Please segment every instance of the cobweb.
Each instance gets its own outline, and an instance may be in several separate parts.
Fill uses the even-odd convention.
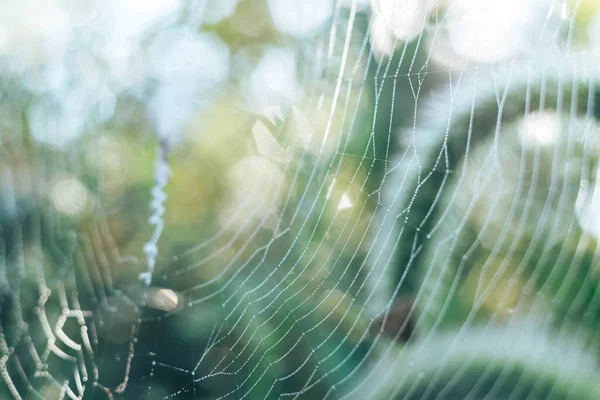
[[[596,40],[594,2],[545,0],[482,2],[463,0],[208,1],[48,2],[3,5],[0,56],[3,61],[0,115],[0,398],[249,399],[480,399],[598,398],[599,264],[598,126],[594,63]]]

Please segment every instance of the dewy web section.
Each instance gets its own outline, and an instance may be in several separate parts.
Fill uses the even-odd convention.
[[[599,129],[598,6],[592,1],[354,0],[179,1],[159,0],[151,2],[85,2],[77,6],[55,1],[6,4],[0,14],[0,55],[5,63],[0,78],[0,216],[0,398],[37,399],[600,399],[598,348],[600,261]]]

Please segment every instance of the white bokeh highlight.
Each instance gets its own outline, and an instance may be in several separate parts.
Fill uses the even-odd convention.
[[[256,67],[252,71],[248,79],[246,92],[249,104],[261,113],[269,107],[278,106],[286,107],[292,105],[297,99],[300,89],[300,85],[297,79],[297,56],[294,50],[286,48],[272,47],[268,47],[264,52]]]
[[[273,25],[281,32],[299,38],[304,38],[314,35],[317,31],[325,26],[332,16],[334,3],[333,0],[305,0],[301,1],[279,0],[268,0],[268,4],[272,19]]]

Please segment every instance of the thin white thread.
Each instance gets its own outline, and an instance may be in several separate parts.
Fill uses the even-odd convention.
[[[146,255],[147,263],[147,270],[139,274],[138,279],[145,283],[146,289],[150,286],[156,263],[156,258],[158,254],[158,243],[164,227],[164,221],[163,217],[165,210],[164,204],[167,198],[167,193],[163,190],[168,183],[171,172],[167,157],[168,145],[167,140],[163,138],[160,142],[155,166],[154,179],[155,184],[151,191],[151,196],[150,207],[153,212],[148,221],[150,224],[156,226],[153,234],[149,241],[144,245],[143,250]]]

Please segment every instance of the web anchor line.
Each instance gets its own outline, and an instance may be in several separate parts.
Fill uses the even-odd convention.
[[[147,270],[138,275],[138,279],[143,282],[145,289],[140,305],[143,307],[146,305],[148,292],[152,282],[152,278],[158,254],[158,242],[161,236],[164,226],[164,221],[163,217],[165,210],[164,204],[167,199],[167,195],[164,189],[168,183],[171,174],[171,170],[167,156],[169,148],[167,139],[163,137],[159,142],[156,160],[154,167],[154,185],[151,192],[150,208],[153,212],[148,221],[150,224],[155,226],[154,232],[149,240],[143,247],[143,252],[145,253],[147,261]],[[135,354],[135,347],[136,339],[132,339],[129,344],[129,354],[127,358],[125,370],[125,375],[122,382],[117,386],[114,392],[120,395],[124,393],[129,382],[132,362]],[[132,338],[137,336],[140,328],[141,319],[138,319],[132,330]],[[97,384],[97,386],[105,390],[110,400],[114,399],[113,390],[106,388],[101,385]]]
[[[164,227],[164,221],[163,217],[165,210],[164,204],[167,198],[164,188],[168,183],[171,171],[167,156],[168,150],[168,142],[166,138],[161,138],[159,144],[155,166],[154,177],[154,185],[151,191],[151,195],[150,208],[153,212],[148,221],[150,225],[154,225],[155,229],[152,236],[148,242],[144,245],[143,250],[146,256],[147,262],[147,270],[139,274],[138,279],[143,282],[146,288],[150,287],[158,253],[158,243]]]

